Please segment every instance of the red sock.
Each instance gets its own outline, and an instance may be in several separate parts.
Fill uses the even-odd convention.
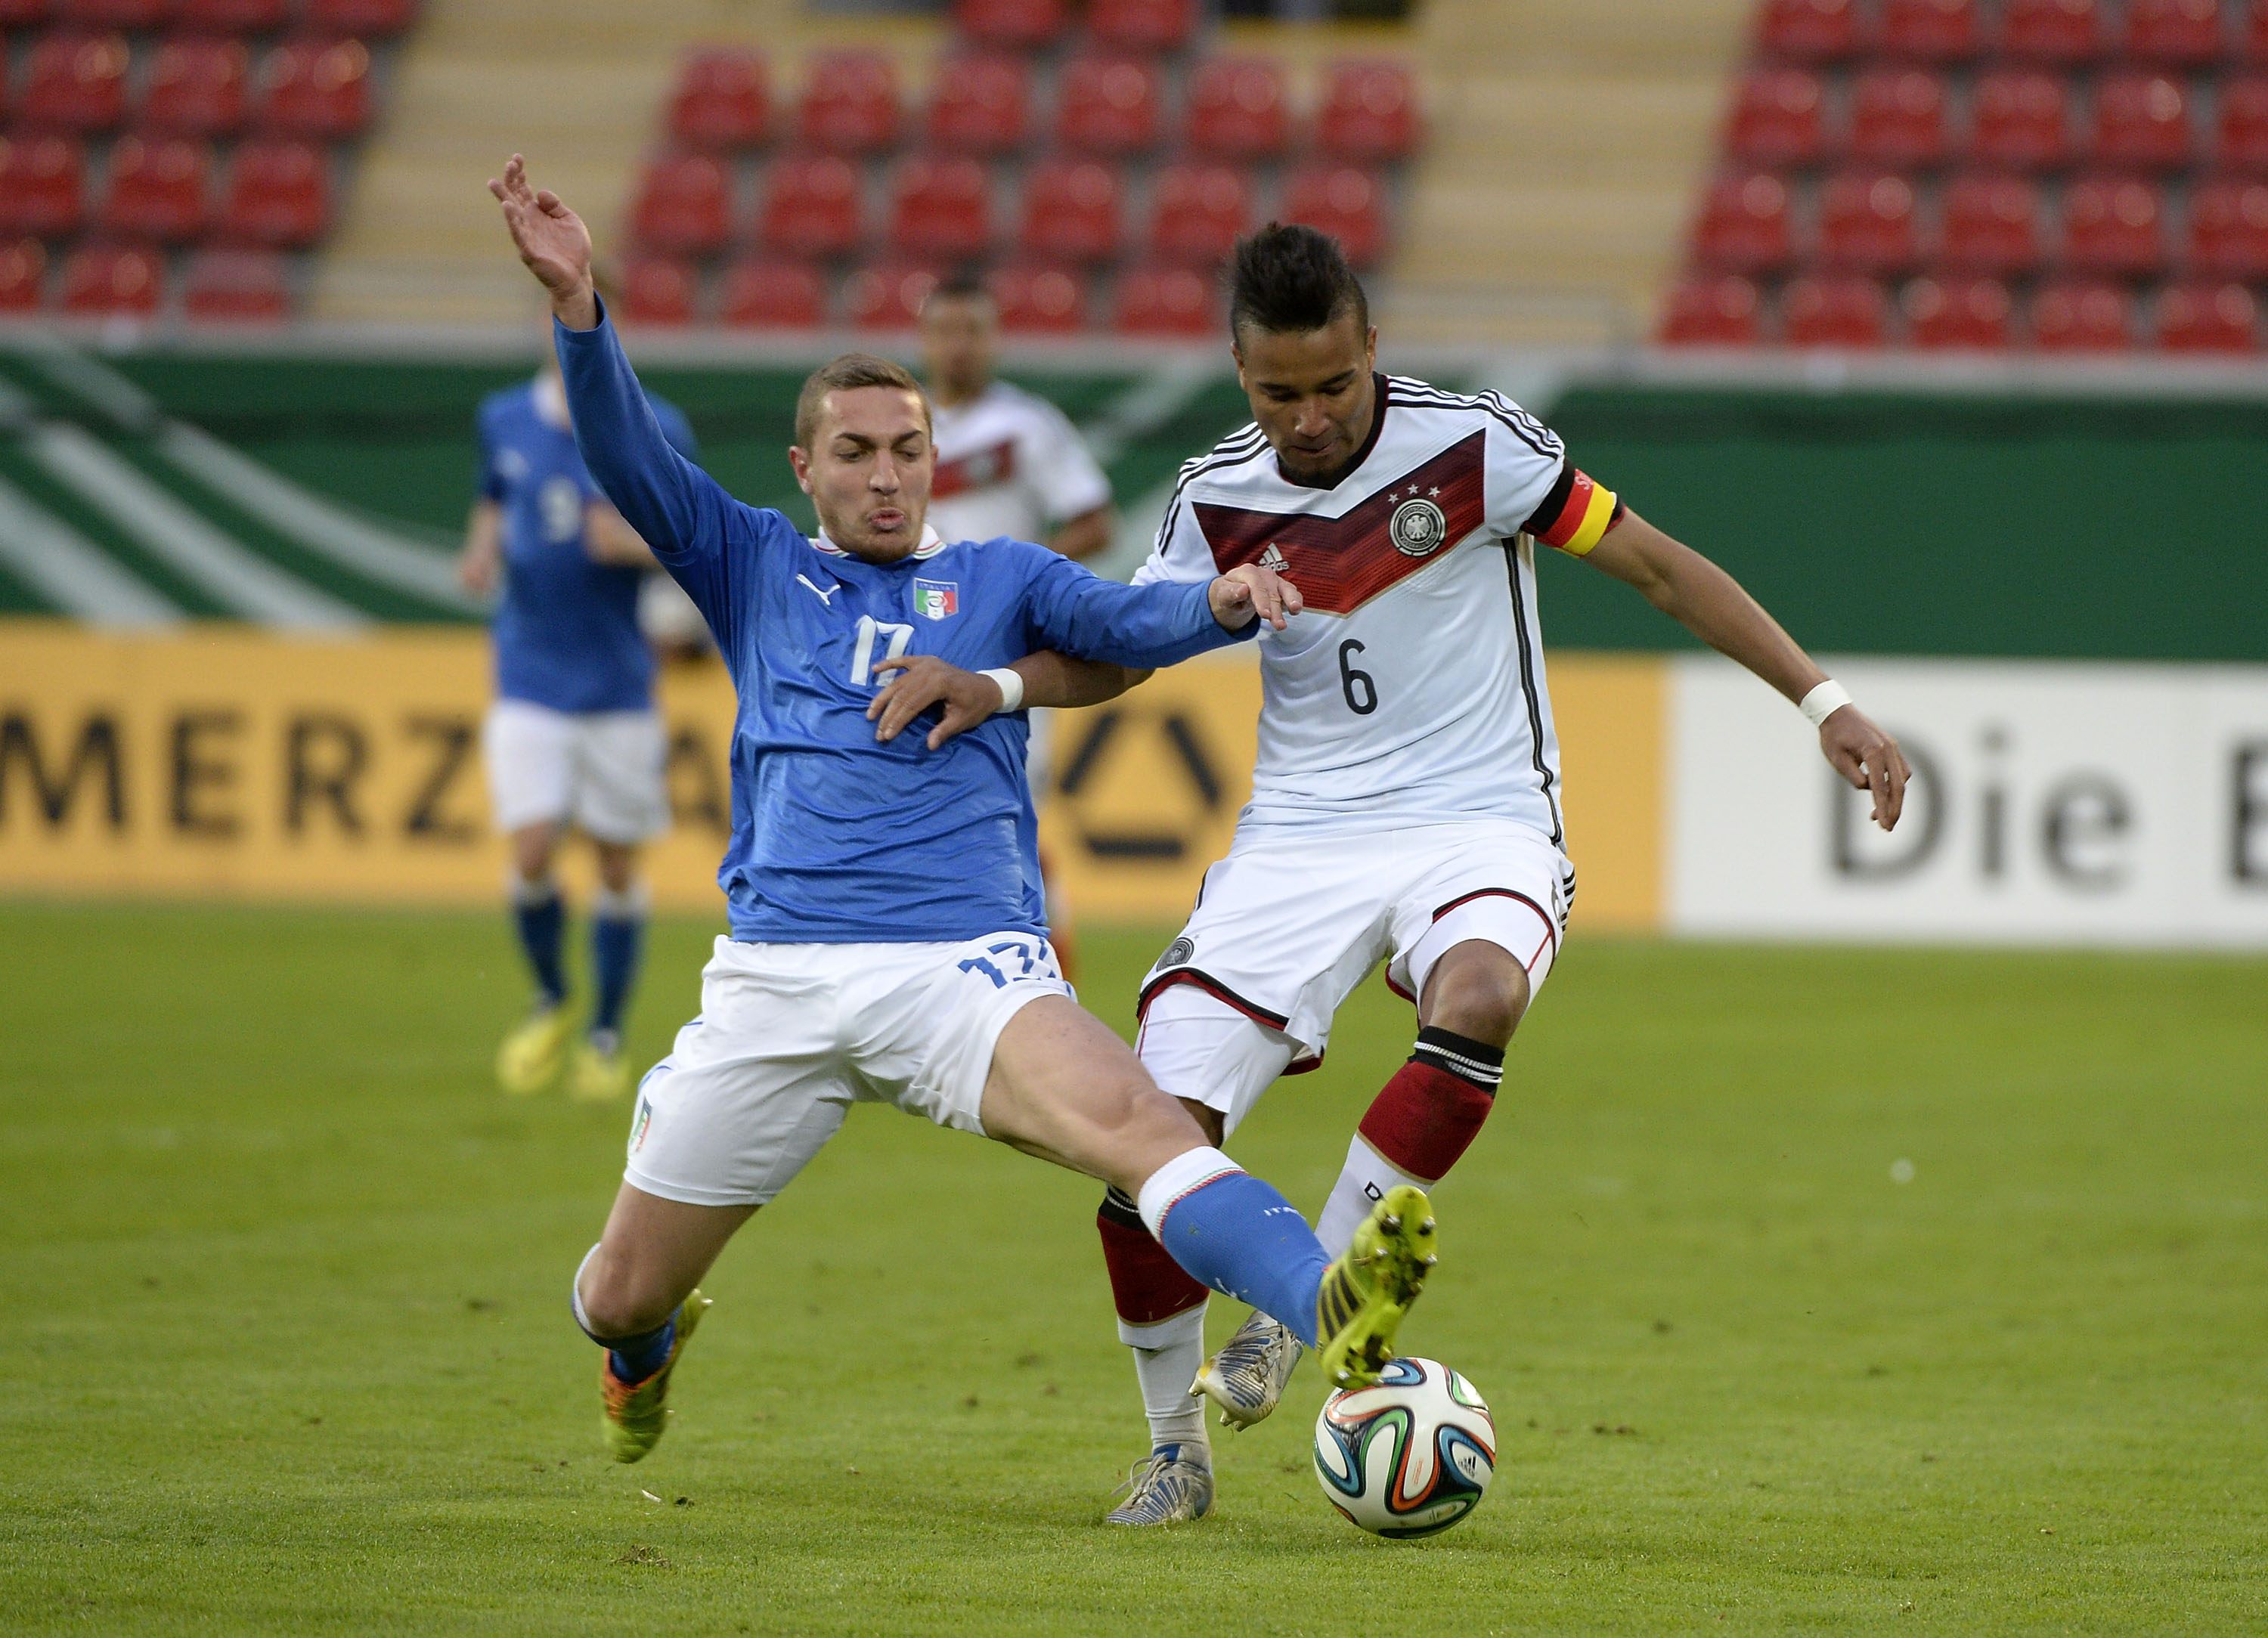
[[[1107,1193],[1096,1219],[1117,1312],[1121,1319],[1130,1326],[1152,1326],[1204,1303],[1211,1294],[1175,1262],[1147,1229],[1133,1202],[1114,1189]]]
[[[1359,1126],[1363,1138],[1388,1162],[1405,1173],[1432,1183],[1447,1174],[1479,1132],[1493,1105],[1494,1081],[1501,1075],[1502,1050],[1436,1030],[1421,1031],[1418,1050],[1377,1095]]]

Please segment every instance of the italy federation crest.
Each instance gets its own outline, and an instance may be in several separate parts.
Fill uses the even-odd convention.
[[[917,578],[913,584],[913,599],[916,612],[924,617],[935,621],[941,621],[958,613],[958,590],[956,583]]]
[[[1441,508],[1429,498],[1413,498],[1403,501],[1391,514],[1388,530],[1389,539],[1396,550],[1415,559],[1430,555],[1445,543],[1447,533],[1447,518]]]

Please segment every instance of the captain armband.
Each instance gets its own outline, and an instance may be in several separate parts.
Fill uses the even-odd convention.
[[[1625,510],[1613,491],[1604,488],[1568,461],[1564,463],[1551,490],[1521,529],[1524,533],[1571,555],[1580,557],[1588,554]]]

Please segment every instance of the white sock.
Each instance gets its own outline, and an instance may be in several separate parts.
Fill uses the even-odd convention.
[[[1204,1417],[1205,1400],[1189,1392],[1204,1360],[1204,1326],[1207,1304],[1202,1304],[1154,1325],[1137,1326],[1120,1320],[1119,1333],[1132,1351],[1138,1384],[1154,1446],[1173,1443],[1182,1444],[1187,1454],[1202,1456],[1209,1464],[1209,1441]]]
[[[1405,1173],[1384,1158],[1359,1133],[1351,1138],[1346,1161],[1319,1218],[1315,1232],[1326,1252],[1335,1258],[1346,1252],[1356,1231],[1387,1191],[1402,1184],[1430,1190],[1432,1183]]]

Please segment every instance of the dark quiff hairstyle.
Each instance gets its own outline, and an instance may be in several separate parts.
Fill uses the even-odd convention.
[[[917,378],[906,369],[892,361],[873,355],[857,352],[842,355],[813,372],[802,385],[796,405],[793,433],[797,447],[809,451],[817,433],[821,401],[831,392],[877,386],[895,388],[915,395],[922,405],[925,427],[932,423],[929,400]]]
[[[1248,327],[1268,333],[1304,333],[1320,329],[1351,311],[1359,331],[1366,334],[1370,322],[1366,294],[1336,240],[1310,226],[1274,223],[1237,243],[1232,261],[1230,324],[1233,337]]]

